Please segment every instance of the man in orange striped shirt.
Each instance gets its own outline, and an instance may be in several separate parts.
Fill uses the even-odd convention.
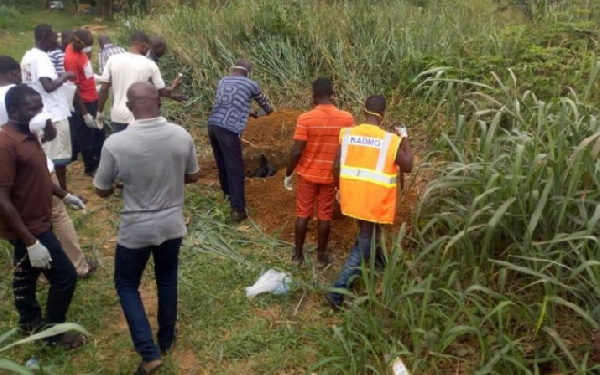
[[[300,266],[304,261],[303,248],[309,220],[312,216],[315,203],[317,203],[318,231],[318,252],[317,267],[323,268],[332,262],[332,257],[326,252],[336,193],[333,174],[334,159],[339,149],[339,139],[340,129],[354,126],[353,116],[349,113],[338,109],[333,103],[332,98],[334,94],[332,81],[326,78],[318,78],[313,84],[313,99],[314,109],[299,116],[294,137],[295,141],[286,172],[284,185],[287,190],[292,190],[292,172],[297,169],[298,178],[297,199],[297,218],[295,228],[295,252],[291,261]]]

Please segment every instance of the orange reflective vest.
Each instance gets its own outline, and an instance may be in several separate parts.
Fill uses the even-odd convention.
[[[368,124],[362,124],[355,127],[341,130],[340,135],[341,148],[340,171],[340,201],[342,212],[346,215],[361,220],[378,223],[387,224],[393,223],[396,213],[396,185],[398,169],[395,159],[401,140],[399,136],[387,132],[377,126]]]

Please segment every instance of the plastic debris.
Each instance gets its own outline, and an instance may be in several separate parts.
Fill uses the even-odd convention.
[[[392,365],[393,374],[396,375],[410,375],[410,373],[407,368],[403,361],[399,358],[397,358]]]
[[[39,364],[36,358],[35,357],[31,357],[30,359],[25,362],[25,367],[28,369],[39,369]]]
[[[277,271],[273,269],[270,269],[260,276],[253,286],[245,288],[247,297],[252,298],[261,293],[272,293],[278,295],[285,294],[289,292],[293,283],[291,276],[284,272]]]

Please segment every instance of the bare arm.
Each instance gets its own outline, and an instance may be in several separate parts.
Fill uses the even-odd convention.
[[[55,80],[45,77],[40,78],[40,82],[47,93],[53,92],[63,85],[67,80],[71,78],[75,78],[75,75],[71,72],[64,72]]]
[[[187,96],[183,94],[175,93],[173,87],[165,87],[157,91],[159,91],[159,96],[162,97],[170,98],[174,100],[179,102],[183,102],[187,100]]]
[[[0,187],[0,215],[4,218],[4,222],[18,235],[20,240],[27,246],[31,246],[35,244],[37,240],[26,227],[16,209],[10,199],[10,187]]]
[[[334,160],[334,165],[333,169],[334,181],[336,188],[339,189],[340,174],[341,166],[341,148],[339,148]]]
[[[88,114],[88,112],[85,106],[82,98],[80,94],[79,95],[79,90],[77,89],[74,96],[74,105],[78,107],[82,115],[84,115],[84,116]]]
[[[396,159],[396,163],[400,168],[403,173],[411,173],[413,166],[413,160],[412,149],[408,137],[403,137],[397,152]]]
[[[58,185],[53,183],[52,186],[52,191],[53,195],[63,200],[68,193],[68,192],[59,187]]]
[[[99,94],[98,107],[98,113],[103,113],[104,111],[104,107],[108,99],[110,87],[111,87],[111,83],[109,82],[102,82]]]
[[[51,119],[47,119],[49,120],[46,120],[46,125],[44,129],[43,130],[43,134],[40,141],[43,143],[51,141],[56,138],[57,134],[57,131],[52,122]]]
[[[286,172],[286,176],[290,176],[296,168],[301,158],[303,150],[306,147],[307,141],[295,140],[290,156],[287,167]]]

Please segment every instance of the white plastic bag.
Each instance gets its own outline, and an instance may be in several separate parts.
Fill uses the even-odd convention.
[[[259,294],[263,293],[284,294],[288,292],[292,280],[289,274],[277,271],[273,269],[269,269],[268,271],[261,275],[261,277],[256,281],[254,285],[250,287],[246,287],[246,295],[248,298],[252,298]]]

